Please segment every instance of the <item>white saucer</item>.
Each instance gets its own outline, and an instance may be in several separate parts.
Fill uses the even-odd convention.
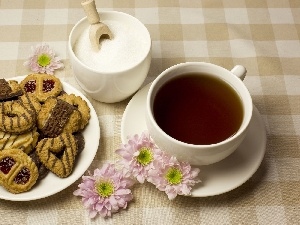
[[[237,150],[228,157],[220,162],[207,166],[201,166],[199,176],[202,182],[193,187],[191,197],[202,197],[218,195],[232,190],[238,187],[248,180],[256,171],[262,162],[266,148],[266,131],[259,112],[255,106],[254,106],[252,119],[249,126],[249,130],[247,136]],[[127,105],[122,118],[121,127],[121,138],[123,143],[127,143],[127,137],[136,134],[140,134],[147,129],[144,117],[146,105],[146,98],[150,85],[148,84],[135,94]]]

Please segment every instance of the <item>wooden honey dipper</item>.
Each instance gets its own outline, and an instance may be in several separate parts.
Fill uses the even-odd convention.
[[[113,37],[112,33],[107,25],[101,22],[100,21],[100,17],[98,11],[97,13],[96,5],[94,0],[85,0],[87,1],[82,1],[81,4],[82,5],[85,12],[88,20],[91,25],[90,28],[89,33],[89,37],[92,47],[95,51],[99,51],[100,47],[100,39],[102,36],[106,38],[112,39]]]

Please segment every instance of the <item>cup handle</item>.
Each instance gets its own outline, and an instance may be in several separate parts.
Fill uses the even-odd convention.
[[[231,71],[232,73],[242,80],[244,80],[244,79],[246,75],[247,71],[245,67],[240,65],[236,65]]]

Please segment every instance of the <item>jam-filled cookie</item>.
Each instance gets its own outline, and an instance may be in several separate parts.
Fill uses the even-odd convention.
[[[0,151],[0,184],[10,192],[13,193],[19,193],[27,191],[31,189],[36,182],[38,178],[38,168],[32,160],[27,154],[22,151],[18,149],[8,149],[6,150]]]
[[[13,98],[17,97],[23,94],[23,92],[20,86],[17,81],[13,80],[10,80],[8,81],[4,79],[0,79],[0,101],[4,101],[9,100]]]
[[[1,150],[10,149],[19,149],[23,151],[28,154],[34,149],[36,145],[38,140],[39,134],[37,131],[37,128],[34,128],[34,129],[22,134],[16,134],[8,133],[0,131],[0,152]]]
[[[58,97],[58,98],[63,100],[67,102],[72,105],[78,109],[82,116],[82,120],[80,129],[84,129],[87,124],[88,124],[90,117],[90,110],[89,106],[88,106],[86,101],[84,100],[79,96],[77,96],[73,94],[63,94],[63,95]]]
[[[63,178],[69,176],[72,172],[75,161],[75,158],[77,154],[77,145],[76,141],[74,137],[71,133],[64,133],[54,138],[45,138],[38,142],[36,149],[36,152],[41,162],[52,172],[58,176]]]
[[[40,102],[45,102],[47,98],[52,97],[57,97],[63,89],[62,84],[58,78],[52,75],[44,74],[30,74],[23,80],[22,80],[20,84],[23,90],[28,93],[34,94]]]
[[[48,98],[45,102],[40,111],[38,115],[38,127],[43,135],[43,137],[55,137],[59,135],[64,132],[68,132],[72,133],[76,132],[80,129],[82,117],[80,112],[72,105],[60,99],[54,98]]]

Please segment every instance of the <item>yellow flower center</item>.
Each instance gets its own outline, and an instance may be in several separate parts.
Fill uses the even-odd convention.
[[[175,167],[172,167],[168,169],[165,175],[165,178],[169,184],[173,185],[177,185],[177,184],[181,183],[183,177],[182,173],[179,169]]]
[[[51,60],[51,57],[49,55],[45,54],[42,54],[38,56],[38,60],[37,61],[40,66],[44,67],[50,64]]]
[[[97,192],[99,196],[104,197],[104,198],[107,197],[111,196],[114,192],[114,187],[112,182],[110,181],[99,181],[95,183],[95,187],[96,191]]]
[[[139,155],[137,157],[137,161],[143,166],[145,166],[149,164],[153,161],[153,154],[150,148],[144,147],[142,147],[139,152]]]

